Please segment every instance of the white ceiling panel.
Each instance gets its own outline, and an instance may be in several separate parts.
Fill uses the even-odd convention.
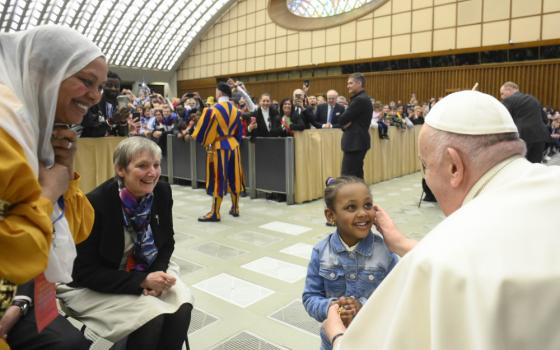
[[[201,30],[205,29],[207,24],[217,19],[233,0],[152,0],[148,1],[120,0],[0,0],[0,31],[5,32],[21,31],[42,24],[61,24],[74,28],[95,42],[107,56],[110,64],[132,68],[170,71],[176,69],[181,59]]]

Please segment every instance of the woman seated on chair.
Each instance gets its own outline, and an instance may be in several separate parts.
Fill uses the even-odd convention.
[[[113,155],[116,176],[102,184],[87,195],[95,211],[95,219],[92,232],[88,239],[79,245],[73,273],[74,282],[67,286],[59,286],[58,295],[69,314],[86,325],[86,336],[92,338],[101,337],[116,343],[127,336],[126,349],[181,349],[184,342],[189,349],[186,333],[190,322],[192,297],[188,288],[179,278],[177,265],[170,260],[174,247],[172,216],[172,193],[168,183],[159,182],[161,151],[156,143],[144,137],[131,137],[120,142]]]

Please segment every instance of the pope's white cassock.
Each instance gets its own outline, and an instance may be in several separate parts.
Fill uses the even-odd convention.
[[[430,232],[416,247],[406,254],[371,297],[358,314],[335,349],[341,350],[421,350],[425,349],[444,350],[474,349],[479,350],[560,350],[560,167],[529,163],[518,155],[502,162],[485,174],[470,191],[461,207]]]

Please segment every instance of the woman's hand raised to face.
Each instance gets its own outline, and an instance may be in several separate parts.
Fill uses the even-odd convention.
[[[73,177],[73,165],[74,157],[76,152],[76,148],[77,134],[73,130],[65,128],[55,128],[52,134],[51,143],[53,147],[55,155],[55,163],[65,166],[68,170],[69,175],[71,180]]]
[[[62,165],[55,163],[54,166],[48,169],[43,165],[41,163],[39,170],[39,182],[42,188],[42,196],[43,196],[51,200],[51,202],[55,203],[59,197],[63,195],[66,191],[68,187],[71,178],[68,171],[68,168]]]
[[[152,293],[146,293],[152,291],[153,291],[159,295],[162,292],[170,288],[174,285],[176,281],[175,277],[169,274],[162,271],[157,271],[148,274],[145,279],[140,286],[140,287],[144,289],[144,294],[153,295]]]

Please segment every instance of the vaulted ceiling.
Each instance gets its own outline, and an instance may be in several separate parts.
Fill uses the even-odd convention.
[[[61,24],[74,28],[95,42],[107,56],[111,65],[133,68],[168,71],[175,70],[194,39],[231,4],[233,0],[152,0],[148,1],[128,0],[0,0],[0,32],[20,31],[42,24]]]

